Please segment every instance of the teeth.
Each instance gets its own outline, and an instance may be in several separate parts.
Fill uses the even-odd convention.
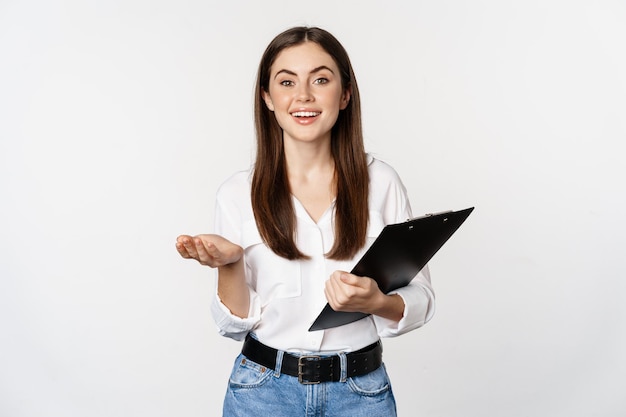
[[[295,117],[314,117],[320,114],[319,112],[309,112],[301,111],[299,112],[295,112],[291,114]]]

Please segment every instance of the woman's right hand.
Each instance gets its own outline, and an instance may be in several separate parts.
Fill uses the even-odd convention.
[[[196,236],[182,235],[177,237],[176,244],[176,249],[183,258],[190,259],[194,259],[201,264],[214,268],[220,267],[236,263],[243,257],[243,248],[218,235],[212,234],[201,234]]]

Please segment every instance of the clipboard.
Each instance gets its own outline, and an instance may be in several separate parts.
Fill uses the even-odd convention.
[[[404,222],[385,226],[378,237],[350,272],[359,276],[365,276],[375,279],[384,294],[407,285],[457,230],[475,208],[471,207],[463,210],[443,212],[421,216]],[[362,312],[336,312],[327,303],[322,311],[310,327],[309,331],[321,330],[339,326],[359,320],[370,315]]]

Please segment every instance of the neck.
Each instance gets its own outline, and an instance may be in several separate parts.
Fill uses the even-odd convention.
[[[295,143],[288,141],[284,141],[286,164],[287,162],[287,171],[290,178],[300,178],[323,173],[334,173],[334,160],[331,153],[330,140],[329,141],[310,143]]]

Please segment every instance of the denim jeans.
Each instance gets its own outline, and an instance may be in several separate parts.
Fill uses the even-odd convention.
[[[384,364],[376,370],[363,376],[348,378],[343,382],[328,382],[319,384],[305,385],[298,382],[298,378],[280,373],[280,353],[277,362],[277,369],[268,369],[248,359],[241,353],[237,358],[231,374],[224,403],[223,417],[356,417],[393,417],[397,416],[395,400]]]

